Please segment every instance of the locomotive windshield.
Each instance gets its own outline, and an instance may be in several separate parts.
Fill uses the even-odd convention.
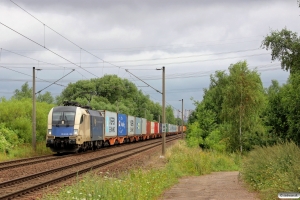
[[[53,112],[52,119],[52,124],[57,125],[74,125],[75,116],[75,112],[65,111],[63,112],[59,111],[55,111],[57,112]]]

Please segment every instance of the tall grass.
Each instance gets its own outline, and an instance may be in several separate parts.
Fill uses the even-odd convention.
[[[229,156],[224,154],[212,152],[204,152],[197,148],[188,148],[184,142],[180,142],[169,149],[167,149],[166,158],[166,164],[164,167],[148,169],[134,169],[126,173],[116,176],[105,171],[101,176],[96,176],[91,173],[87,175],[82,179],[78,179],[74,185],[63,188],[57,195],[48,195],[44,196],[44,199],[87,199],[128,200],[138,200],[157,199],[163,192],[163,191],[177,183],[179,178],[185,176],[208,174],[213,171],[238,170],[240,161],[236,155]]]
[[[243,161],[242,172],[242,176],[245,181],[250,184],[252,188],[260,192],[263,199],[277,199],[278,193],[281,192],[299,192],[300,186],[300,150],[298,146],[293,143],[283,143],[285,144],[280,144],[270,147],[259,147],[250,152]]]
[[[49,148],[46,148],[46,143],[44,142],[38,142],[36,145],[36,151],[34,151],[31,144],[22,144],[9,150],[8,152],[0,152],[0,162],[3,161],[13,160],[16,159],[27,158],[37,156],[53,154]]]

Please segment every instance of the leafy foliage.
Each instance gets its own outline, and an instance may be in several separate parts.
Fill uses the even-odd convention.
[[[20,100],[12,99],[9,101],[2,101],[0,104],[0,121],[5,124],[5,127],[13,130],[17,137],[20,143],[26,142],[27,143],[31,142],[32,124],[32,103],[31,99],[24,99]],[[48,104],[44,102],[37,102],[36,107],[36,118],[38,119],[36,122],[36,127],[37,141],[43,141],[45,138],[47,126],[47,119],[49,110],[55,105]]]
[[[226,74],[225,71],[218,71],[210,77],[211,82],[209,88],[204,90],[203,102],[195,102],[196,108],[192,115],[188,132],[188,141],[197,137],[199,147],[213,149],[220,151],[224,151],[226,147],[230,151],[242,150],[242,145],[247,150],[251,149],[253,145],[259,145],[263,143],[268,139],[266,133],[264,125],[261,116],[266,104],[265,94],[259,74],[254,70],[249,70],[245,61],[231,65],[229,68],[229,74]],[[193,141],[189,141],[189,144],[198,143]]]
[[[240,62],[230,65],[228,74],[224,71],[216,71],[210,78],[210,83],[209,88],[204,89],[203,101],[199,102],[195,101],[196,108],[189,118],[188,143],[192,146],[198,145],[203,148],[222,149],[226,143],[226,149],[230,151],[245,150],[250,150],[256,145],[272,145],[279,141],[293,140],[298,145],[300,140],[300,109],[299,105],[300,99],[300,91],[299,87],[300,83],[300,39],[297,34],[285,29],[278,31],[273,31],[265,37],[262,43],[262,47],[271,50],[272,60],[280,60],[282,69],[291,71],[291,73],[287,83],[282,86],[274,80],[269,88],[263,89],[259,74],[254,70],[249,70],[246,61]],[[220,145],[219,147],[214,144]]]
[[[299,95],[300,90],[299,86],[300,82],[300,72],[296,72],[296,73],[291,74],[288,80],[288,83],[285,85],[283,87],[282,103],[284,107],[284,112],[286,116],[287,121],[283,121],[287,124],[281,123],[279,124],[282,125],[287,125],[283,127],[288,128],[288,129],[284,138],[285,139],[292,140],[298,144],[299,144],[300,138],[300,127],[299,123],[300,117],[300,104],[299,106],[300,98],[300,93]]]
[[[18,139],[17,133],[14,132],[14,131],[7,128],[4,123],[1,123],[0,126],[0,151],[5,152],[7,152],[12,148],[20,143],[20,141]]]
[[[260,115],[264,108],[265,104],[264,92],[261,80],[259,75],[256,71],[252,71],[247,68],[247,64],[244,60],[244,62],[239,62],[229,67],[228,85],[226,86],[224,94],[224,100],[222,104],[222,116],[225,123],[231,124],[231,136],[229,137],[230,147],[233,150],[238,149],[238,146],[240,146],[242,152],[242,144],[248,149],[257,142],[253,141],[253,138],[259,137],[263,136],[264,132],[263,124]]]
[[[276,138],[284,139],[287,138],[287,132],[289,128],[288,121],[288,112],[286,106],[284,105],[285,91],[288,86],[282,86],[284,87],[279,86],[279,85],[278,81],[272,80],[272,84],[266,90],[266,94],[268,102],[268,103],[264,112],[264,116],[265,125],[268,130],[270,134],[270,135],[274,137],[274,143],[276,140]]]
[[[95,79],[77,81],[76,83],[70,84],[68,86],[57,99],[57,103],[61,105],[64,100],[74,100],[84,105],[90,105],[93,109],[100,110],[108,110],[126,114],[145,118],[149,120],[158,121],[160,116],[162,116],[161,112],[162,108],[159,103],[155,103],[151,101],[149,96],[142,93],[142,91],[138,90],[137,87],[126,79],[122,79],[115,75],[105,75],[104,77]],[[172,106],[166,106],[166,122],[173,124],[177,123],[176,122],[173,112]]]
[[[32,98],[32,88],[29,88],[28,82],[27,82],[21,86],[21,90],[17,89],[14,91],[14,95],[11,97],[16,99],[19,100],[20,100],[24,98]]]
[[[36,101],[41,102],[45,102],[49,104],[53,104],[54,103],[54,99],[51,94],[50,92],[46,92],[45,94],[41,94],[39,93],[36,99]]]
[[[300,39],[297,35],[297,33],[295,33],[286,29],[282,29],[281,31],[272,31],[271,34],[266,36],[262,43],[262,47],[268,49],[266,50],[271,49],[272,50],[271,57],[272,55],[272,60],[276,60],[277,58],[280,62],[281,60],[281,65],[282,69],[286,70],[290,70],[291,72],[298,71],[300,70]]]
[[[274,197],[277,197],[278,193],[284,191],[299,191],[300,179],[299,175],[300,173],[299,161],[300,151],[299,147],[293,143],[284,143],[282,144],[278,144],[271,147],[258,147],[251,151],[244,160],[242,170],[242,176],[245,181],[249,184],[256,190],[260,191],[263,195],[263,199],[274,199]]]
[[[31,98],[32,100],[32,88],[29,87],[28,82],[26,82],[21,86],[21,90],[17,89],[14,91],[14,95],[11,97],[14,99],[20,100],[22,99]],[[36,99],[36,101],[41,102],[46,102],[50,104],[52,104],[54,103],[54,99],[51,94],[50,92],[47,92],[44,94],[39,93]]]

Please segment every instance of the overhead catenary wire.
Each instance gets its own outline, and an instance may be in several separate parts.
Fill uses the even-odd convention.
[[[99,57],[95,55],[83,48],[78,45],[69,39],[58,32],[49,26],[47,25],[36,17],[34,16],[23,8],[11,0],[9,0],[24,11],[38,21],[51,30],[63,38],[71,43],[77,47],[81,50],[82,50],[99,59],[102,61],[107,63],[115,67],[118,67],[119,69],[122,68],[106,61]],[[44,47],[44,48],[48,49],[45,47]],[[95,76],[97,77],[96,74]]]
[[[230,59],[240,58],[249,57],[259,56],[266,55],[271,55],[268,53],[263,53],[259,54],[254,54],[241,56],[229,57],[221,58],[211,59],[201,60],[187,61],[177,62],[163,63],[147,64],[130,65],[123,65],[119,67],[124,67],[131,68],[136,67],[153,66],[170,65],[180,64],[195,63],[199,62],[216,61]],[[88,68],[95,68],[93,67],[85,67]]]
[[[74,65],[82,69],[90,74],[99,78],[98,76],[81,67],[73,62],[69,60],[55,52],[51,50],[46,47],[43,47],[44,46],[26,36],[22,34],[17,31],[6,25],[1,22],[0,23],[1,24],[11,30],[27,39],[34,43],[44,48],[52,53]]]
[[[134,74],[130,72],[126,69],[124,70],[129,73],[144,83],[153,89],[157,92],[161,94],[163,93],[161,92],[150,85],[138,77],[134,75]]]
[[[17,53],[13,51],[5,49],[2,50],[9,52],[10,53],[11,53],[24,57],[28,59],[29,59],[39,62],[40,65],[40,62],[48,65],[56,66],[62,68],[64,68],[65,71],[65,67],[66,68],[73,70],[73,68],[66,67],[60,66],[57,64],[55,64],[39,60],[23,55],[19,53]],[[88,77],[86,77],[82,74],[76,70],[76,72],[80,74],[86,78]],[[30,65],[32,65],[31,62]]]
[[[46,62],[36,59],[23,55],[19,53],[17,53],[13,51],[2,48],[3,50],[10,53],[15,54],[22,57],[33,60],[39,62],[49,65],[51,65],[64,68],[68,68],[70,67],[64,67],[57,64],[53,64],[53,63]],[[33,64],[31,63],[27,63],[31,65]],[[73,69],[73,68],[69,68],[71,69]],[[22,65],[24,64],[23,62]]]
[[[217,55],[226,54],[235,53],[244,52],[253,51],[262,50],[259,48],[255,48],[253,49],[239,50],[235,51],[223,52],[208,54],[193,55],[183,56],[170,57],[164,58],[160,58],[146,59],[132,60],[110,61],[109,62],[117,63],[128,62],[133,62],[150,61],[162,60],[175,59],[188,58],[193,57],[197,57],[208,56]]]
[[[118,63],[123,62],[133,62],[150,61],[164,60],[175,59],[187,58],[196,57],[211,56],[225,54],[235,53],[251,51],[262,50],[258,48],[256,48],[254,49],[239,50],[235,51],[223,52],[209,54],[191,55],[185,56],[169,57],[163,58],[147,59],[133,60],[109,61],[110,62]],[[100,64],[100,62],[81,62],[80,60],[80,64]],[[56,63],[59,64],[71,64],[69,63]],[[24,63],[13,63],[16,64],[24,64]],[[96,68],[94,67],[84,67],[87,68]],[[254,54],[257,55],[262,55],[260,54]],[[26,63],[25,64],[29,64],[30,63]],[[246,56],[248,55],[243,55]],[[225,58],[220,58],[223,59]],[[252,56],[251,54],[250,56]],[[214,58],[213,60],[215,60]],[[186,62],[188,62],[187,60]],[[102,61],[101,63],[103,63]],[[107,68],[106,66],[105,68]]]
[[[33,76],[28,74],[17,71],[4,66],[0,66],[1,67],[15,72],[28,76],[33,77]],[[36,79],[42,80],[46,82],[52,83],[53,82],[42,79],[38,78]],[[67,86],[56,83],[55,84],[63,87],[67,87]]]
[[[154,88],[139,78],[137,77],[133,74],[129,72],[130,76],[132,75],[138,79],[139,80],[143,82],[149,87],[150,87],[155,90],[161,94],[162,94],[162,93],[158,91]],[[170,104],[170,103],[166,102],[168,104],[174,108],[177,109]],[[161,102],[161,100],[159,100],[155,99],[156,100],[154,101]],[[144,92],[150,96],[149,93],[148,93],[144,91],[142,92]],[[127,70],[126,70],[127,72],[129,71]],[[152,98],[154,99],[153,97]]]
[[[74,71],[76,70],[73,69],[72,71],[62,77],[56,81],[52,83],[46,87],[41,90],[40,90],[35,94],[37,94],[49,87],[54,84],[68,75]]]
[[[193,63],[202,62],[217,61],[231,59],[241,58],[250,57],[261,56],[265,55],[269,55],[269,53],[263,53],[259,54],[255,54],[239,56],[230,57],[220,58],[208,59],[204,60],[200,60],[186,61],[176,62],[162,63],[148,64],[128,65],[123,65],[119,67],[122,67],[134,68],[137,67],[153,66],[164,65],[173,65],[184,64]],[[97,67],[85,67],[85,69],[94,68],[99,68],[99,66],[95,66]],[[130,70],[132,70],[131,68]]]
[[[192,72],[182,73],[168,74],[166,75],[166,79],[173,79],[194,78],[208,76],[212,74],[216,71],[214,70],[210,70],[208,71],[202,71]],[[280,70],[282,69],[277,67],[280,66],[280,63],[273,63],[271,64],[270,64],[254,66],[248,69],[256,70],[254,69],[256,69],[259,71],[267,71]],[[150,75],[152,76],[140,76],[138,77],[144,80],[156,80],[161,79],[161,77],[156,75],[156,76]],[[32,80],[30,79],[1,79],[0,81],[26,81],[30,82]],[[69,80],[71,79],[62,81],[60,82],[72,82],[77,80]],[[130,77],[127,79],[133,81],[135,80],[130,74]],[[148,86],[137,86],[140,87],[150,87]],[[47,81],[50,82],[51,78]],[[125,70],[124,75],[126,72]],[[50,70],[52,69],[47,69]]]

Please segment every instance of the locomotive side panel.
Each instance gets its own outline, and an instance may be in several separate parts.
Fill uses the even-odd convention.
[[[80,108],[80,113],[78,110],[77,115],[77,120],[75,121],[78,121],[75,126],[76,126],[76,129],[74,130],[78,130],[78,134],[76,142],[76,144],[82,145],[85,141],[90,140],[90,121],[89,114],[85,111],[81,109]]]
[[[104,117],[100,116],[100,113],[96,111],[89,110],[90,116],[90,133],[91,133],[90,137],[92,141],[101,140],[103,140],[103,131],[104,121]]]

